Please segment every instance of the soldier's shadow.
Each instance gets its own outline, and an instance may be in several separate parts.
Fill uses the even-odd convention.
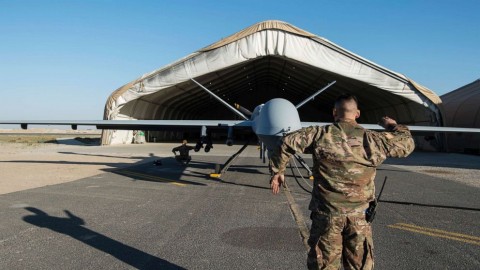
[[[63,210],[68,217],[58,217],[50,216],[40,209],[32,207],[24,208],[34,214],[22,217],[24,221],[39,227],[47,228],[58,233],[67,235],[92,247],[109,254],[121,261],[137,269],[186,269],[132,247],[124,244],[101,234],[84,227],[85,223],[83,219],[74,215],[69,210]]]

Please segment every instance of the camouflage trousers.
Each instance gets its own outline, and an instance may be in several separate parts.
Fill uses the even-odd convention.
[[[310,248],[307,261],[308,269],[340,269],[342,263],[345,270],[356,269],[363,269],[368,270],[373,269],[373,242],[371,226],[365,219],[365,213],[340,214],[336,215],[319,212],[312,212],[311,216],[312,224],[308,241]]]

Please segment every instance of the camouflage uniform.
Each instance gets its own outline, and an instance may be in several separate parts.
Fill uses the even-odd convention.
[[[283,173],[291,155],[296,152],[311,153],[313,157],[313,168],[314,184],[310,206],[312,223],[309,241],[310,249],[307,262],[310,269],[340,269],[342,255],[345,269],[373,269],[373,243],[370,223],[365,221],[365,211],[368,207],[368,203],[374,199],[375,190],[374,183],[376,168],[388,157],[406,157],[414,150],[414,142],[407,127],[402,125],[393,126],[385,132],[377,132],[364,129],[354,121],[340,121],[328,126],[303,128],[284,137],[282,146],[273,155],[271,159],[272,170],[276,173]]]

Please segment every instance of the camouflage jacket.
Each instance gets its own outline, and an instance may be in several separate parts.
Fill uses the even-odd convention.
[[[301,129],[285,136],[282,145],[272,155],[270,163],[273,171],[277,173],[283,173],[291,155],[297,152],[312,154],[314,183],[309,209],[337,213],[346,213],[359,210],[373,200],[375,195],[374,179],[376,174],[376,168],[388,157],[407,157],[414,149],[414,142],[408,128],[403,125],[397,125],[391,130],[383,132],[377,132],[365,129],[353,121],[341,121],[325,126],[313,126]]]

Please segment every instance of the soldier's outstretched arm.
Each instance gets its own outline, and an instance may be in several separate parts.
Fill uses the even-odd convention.
[[[306,149],[310,148],[315,140],[321,132],[321,128],[317,127],[310,126],[296,131],[285,136],[282,141],[282,145],[274,152],[271,159],[272,171],[276,173],[283,173],[288,162],[291,156],[297,152],[305,153]]]
[[[270,161],[271,170],[275,173],[271,179],[271,188],[273,194],[278,194],[280,187],[284,182],[284,173],[287,164],[291,156],[297,152],[305,152],[306,149],[312,146],[313,142],[320,132],[318,127],[306,127],[285,136],[282,141],[282,145],[275,150],[272,155]]]

